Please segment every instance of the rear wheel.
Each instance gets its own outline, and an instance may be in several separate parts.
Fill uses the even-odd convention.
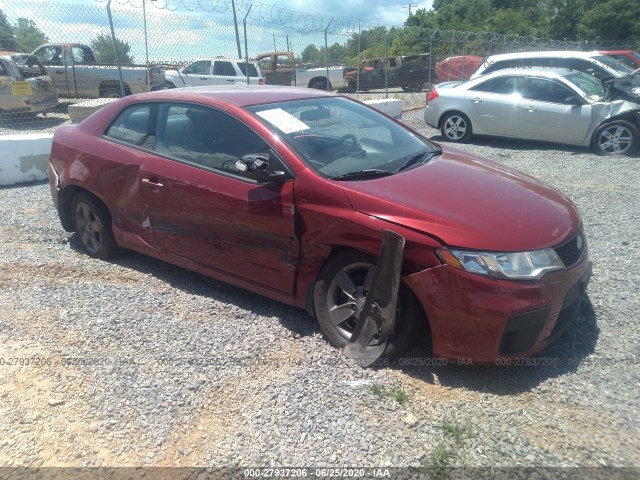
[[[327,82],[325,81],[313,81],[313,82],[309,84],[309,88],[317,89],[322,90],[327,90]]]
[[[593,148],[598,155],[608,156],[615,155],[631,155],[637,151],[640,143],[640,133],[637,127],[628,121],[622,120],[617,120],[601,125],[594,134],[593,141]]]
[[[99,93],[100,97],[107,98],[122,98],[121,90],[119,85],[107,85],[100,88],[100,92]],[[124,85],[124,95],[126,96],[131,95],[131,91],[127,85]]]
[[[442,121],[441,130],[442,135],[446,140],[454,142],[466,142],[472,137],[472,130],[471,123],[467,116],[458,112],[451,112],[446,114]]]
[[[105,260],[111,257],[117,252],[118,248],[114,238],[112,230],[111,217],[106,207],[99,201],[84,191],[75,195],[71,204],[71,214],[76,232],[79,238],[84,251],[91,257]]]
[[[314,292],[314,305],[316,317],[324,335],[333,346],[343,348],[348,344],[355,328],[368,294],[368,290],[374,271],[374,259],[362,253],[350,251],[344,251],[331,258],[321,270]],[[398,300],[397,313],[397,325],[393,336],[389,340],[385,356],[394,356],[411,349],[418,332],[422,311],[415,297],[405,284],[401,284]],[[372,343],[377,343],[375,338]]]

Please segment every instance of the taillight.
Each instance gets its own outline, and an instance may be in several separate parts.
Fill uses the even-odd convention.
[[[265,83],[264,78],[260,78],[258,82],[259,85],[264,85]]]
[[[427,103],[437,98],[438,98],[439,95],[435,87],[432,87],[432,88],[428,95],[427,99]]]

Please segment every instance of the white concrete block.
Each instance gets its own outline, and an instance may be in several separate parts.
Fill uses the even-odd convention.
[[[22,134],[18,135],[0,135],[0,185],[9,185],[46,179],[53,134]]]
[[[364,102],[374,108],[384,113],[397,119],[402,118],[402,108],[403,104],[401,99],[378,99],[376,100],[368,100]]]
[[[119,99],[115,98],[97,98],[69,105],[68,110],[71,121],[74,124],[79,123],[93,113],[103,107],[112,103]]]

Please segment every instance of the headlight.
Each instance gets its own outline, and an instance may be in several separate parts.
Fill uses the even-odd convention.
[[[436,253],[443,262],[455,268],[472,273],[498,278],[517,279],[536,279],[541,277],[544,273],[555,270],[563,269],[564,265],[562,261],[552,248],[526,252],[509,252],[501,253],[479,252],[450,249],[437,249]]]

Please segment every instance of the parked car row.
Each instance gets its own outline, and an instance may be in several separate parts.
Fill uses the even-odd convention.
[[[489,56],[471,76],[469,81],[446,82],[433,86],[428,94],[424,117],[426,123],[440,130],[446,140],[454,142],[466,142],[474,135],[488,135],[560,143],[590,147],[600,155],[633,155],[640,146],[640,79],[631,67],[599,52],[550,51],[546,52],[524,52]]]

